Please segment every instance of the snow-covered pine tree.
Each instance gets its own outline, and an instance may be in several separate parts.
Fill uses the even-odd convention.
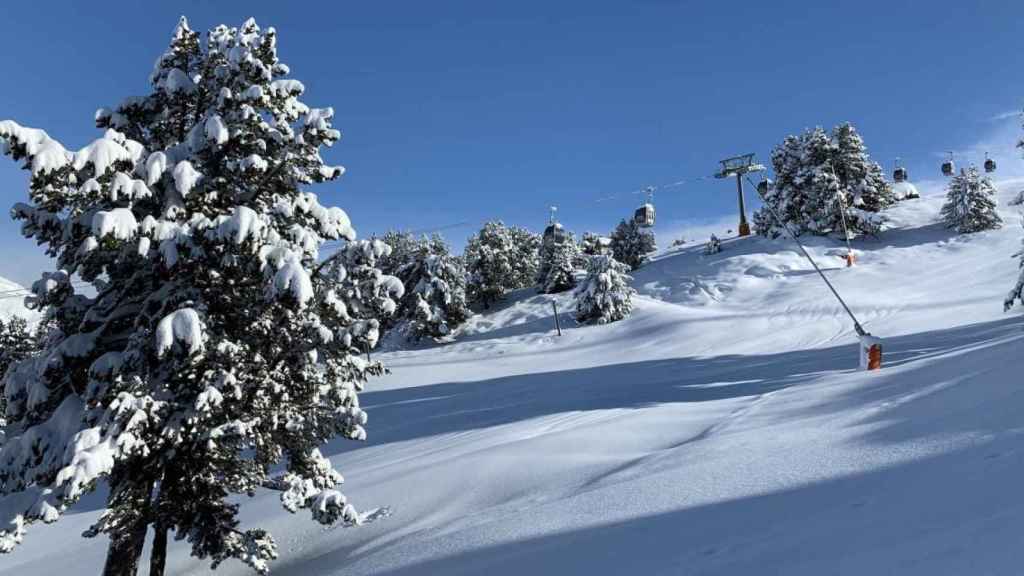
[[[574,294],[576,301],[576,320],[580,323],[591,323],[604,324],[623,319],[632,312],[632,297],[636,292],[628,283],[633,279],[628,275],[629,267],[619,262],[609,255],[590,256],[585,280],[576,287]]]
[[[24,359],[35,352],[38,347],[37,335],[30,328],[27,320],[18,316],[13,316],[7,320],[0,318],[0,379],[13,363]],[[0,411],[0,418],[2,418],[2,411]]]
[[[578,247],[572,234],[567,232],[561,240],[548,242],[542,245],[540,251],[540,269],[544,275],[538,277],[538,291],[548,294],[562,292],[576,287],[575,265],[579,255]]]
[[[367,378],[385,371],[382,365],[363,360],[354,344],[359,333],[333,278],[317,270],[320,245],[327,240],[353,240],[355,233],[344,210],[322,206],[304,186],[338,178],[344,169],[323,163],[319,149],[339,140],[331,108],[309,108],[299,100],[305,88],[277,58],[277,33],[248,20],[239,28],[217,26],[203,40],[182,18],[151,76],[152,92],[95,115],[104,136],[77,152],[69,151],[42,131],[0,121],[4,150],[31,171],[29,202],[14,207],[25,235],[44,245],[59,267],[33,284],[30,305],[45,311],[53,327],[43,352],[16,364],[6,373],[7,439],[0,453],[0,552],[10,552],[24,537],[29,523],[58,521],[66,510],[102,482],[109,486],[106,508],[86,535],[106,534],[110,537],[105,575],[134,576],[148,527],[154,526],[151,574],[162,574],[169,530],[190,543],[193,555],[218,563],[235,557],[264,574],[277,551],[272,536],[260,527],[240,531],[237,516],[244,499],[262,486],[281,489],[281,504],[290,511],[308,508],[319,523],[359,523],[359,516],[338,490],[342,477],[318,448],[332,438],[364,439],[366,418],[357,396]],[[76,292],[72,275],[92,284],[96,296]]]
[[[364,351],[373,350],[385,329],[390,327],[405,290],[403,284],[397,277],[384,274],[378,264],[379,260],[390,255],[391,247],[380,239],[352,241],[319,267],[328,267],[326,274],[336,280],[338,293],[347,305],[346,313],[353,321],[350,332],[353,336],[353,345]]]
[[[438,341],[450,337],[454,329],[466,321],[472,314],[468,307],[466,297],[466,271],[462,259],[451,254],[448,245],[436,234],[432,238],[422,240],[411,261],[398,270],[397,275],[402,281],[406,289],[400,311],[401,317],[410,322],[411,338],[418,339],[428,337]]]
[[[413,260],[421,245],[421,240],[411,233],[390,230],[378,239],[391,248],[389,253],[378,258],[378,266],[385,275],[397,276],[398,270]]]
[[[847,122],[834,127],[832,131],[832,140],[835,145],[835,156],[831,159],[830,166],[834,168],[842,189],[848,197],[847,204],[848,208],[872,213],[876,213],[896,203],[897,197],[878,163],[871,160],[862,138],[851,123]]]
[[[982,176],[976,167],[972,166],[961,170],[960,174],[954,175],[949,184],[945,203],[941,210],[941,216],[947,227],[956,229],[958,233],[971,233],[998,228],[1003,224],[996,210],[995,188],[990,179]]]
[[[500,221],[491,221],[486,223],[480,231],[468,240],[464,255],[469,276],[468,293],[470,300],[486,308],[503,297],[507,291],[529,286],[537,272],[540,237],[522,228],[514,226],[506,226]]]
[[[24,318],[13,316],[7,320],[0,318],[0,383],[2,383],[4,374],[12,365],[25,359],[39,352],[40,341],[36,332],[30,329],[29,323]],[[0,428],[6,425],[6,401],[4,395],[0,392]],[[4,438],[4,432],[0,429],[0,446],[2,446]]]
[[[579,245],[581,255],[586,256],[590,256],[606,254],[610,252],[611,239],[591,232],[585,232],[582,236]],[[587,264],[584,261],[584,266]]]
[[[1008,311],[1018,301],[1024,305],[1024,237],[1021,238],[1021,250],[1012,256],[1018,259],[1019,275],[1015,285],[1009,292],[1004,301],[1004,309]],[[1022,225],[1024,225],[1024,219],[1022,219]]]
[[[788,136],[772,150],[771,160],[776,177],[764,199],[796,234],[810,233],[819,235],[844,234],[843,210],[845,210],[845,226],[851,237],[879,233],[882,221],[878,212],[895,202],[895,195],[883,176],[879,165],[871,161],[861,138],[849,123],[836,126],[830,135],[820,127],[808,130],[797,136]],[[775,221],[771,208],[763,207],[754,214],[755,230],[761,235],[776,237],[783,233],[782,225]]]
[[[515,250],[522,263],[514,267],[515,273],[514,278],[516,288],[525,288],[531,286],[536,275],[539,264],[539,251],[542,240],[541,235],[534,233],[523,227],[511,226],[509,230]]]
[[[655,236],[652,232],[641,227],[632,219],[622,220],[613,232],[611,236],[610,250],[615,260],[628,266],[631,270],[635,270],[646,262],[650,254],[656,250]]]

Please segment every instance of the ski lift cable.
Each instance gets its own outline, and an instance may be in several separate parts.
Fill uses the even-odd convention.
[[[6,290],[0,291],[0,298],[7,297],[22,297],[33,293],[27,288],[15,288]],[[90,282],[78,281],[70,283],[72,287],[77,288],[91,286]]]
[[[437,227],[416,229],[412,230],[404,230],[400,232],[414,235],[427,234],[477,224],[473,221],[460,221],[453,223],[444,225]],[[333,248],[337,245],[343,244],[343,240],[327,240],[322,244],[329,249]]]
[[[642,188],[611,194],[598,198],[595,202],[599,203],[614,200],[625,196],[644,195],[653,192],[673,188],[700,181],[711,179],[714,176],[700,176],[698,177],[691,177],[685,178],[664,184],[653,186],[646,186]]]
[[[835,288],[825,275],[812,257],[798,238],[770,204],[766,200],[748,175],[746,179],[754,188],[761,199],[764,206],[768,208],[776,222],[785,230],[787,234],[798,246],[803,254],[808,260],[854,323],[854,328],[859,336],[864,336],[868,334],[863,328],[856,317]]]

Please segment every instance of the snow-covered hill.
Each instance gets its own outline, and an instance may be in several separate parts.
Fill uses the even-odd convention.
[[[23,287],[15,283],[0,277],[0,319],[7,319],[15,315],[27,318],[34,318],[35,312],[28,310],[24,305],[23,296],[28,293]]]
[[[935,223],[942,198],[935,185],[919,185],[925,197],[903,203],[888,213],[894,227],[877,240],[858,241],[858,266],[844,269],[836,242],[810,239],[811,249],[868,331],[884,339],[885,369],[859,373],[852,324],[790,242],[750,238],[726,241],[722,253],[704,257],[699,246],[667,251],[635,274],[636,310],[628,320],[600,327],[576,327],[571,319],[572,298],[520,292],[495,311],[471,320],[455,344],[386,353],[391,375],[373,383],[361,397],[370,415],[368,443],[338,442],[326,451],[347,475],[346,493],[361,509],[389,508],[391,514],[357,529],[323,530],[302,514],[289,515],[268,492],[248,504],[245,520],[266,526],[282,545],[276,575],[568,574],[1018,574],[1024,541],[1024,503],[1019,488],[1024,472],[1024,353],[1024,315],[1002,312],[1002,300],[1018,273],[1010,256],[1020,245],[1019,215],[1004,207],[1004,229],[961,237]],[[76,514],[51,527],[32,527],[21,550],[0,559],[0,575],[94,573],[102,563],[105,542],[79,538],[102,504],[94,496]],[[180,544],[172,547],[170,574],[201,574],[208,569]],[[551,301],[562,311],[563,337],[555,336]],[[1003,205],[1024,183],[1002,182]],[[246,574],[242,565],[225,564],[217,573]]]

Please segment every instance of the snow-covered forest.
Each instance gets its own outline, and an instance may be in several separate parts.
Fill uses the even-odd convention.
[[[780,133],[766,156],[725,160],[712,177],[738,183],[743,223],[749,201],[752,235],[740,227],[694,237],[664,234],[654,185],[624,194],[629,204],[601,230],[569,229],[554,207],[536,231],[490,215],[459,245],[436,229],[357,234],[360,223],[317,192],[344,181],[345,169],[324,159],[341,137],[332,94],[309,90],[286,63],[288,40],[255,19],[199,31],[183,17],[159,46],[147,91],[95,111],[96,139],[84,144],[57,141],[55,128],[0,119],[1,151],[23,171],[25,185],[9,214],[52,263],[31,286],[0,280],[0,575],[382,574],[1017,574],[1024,512],[1016,487],[1024,471],[1020,378],[1024,365],[1024,180],[1004,176],[993,160],[938,160],[933,177],[914,180],[900,164],[888,172],[853,122]]]

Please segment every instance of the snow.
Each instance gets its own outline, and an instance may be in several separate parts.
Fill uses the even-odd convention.
[[[176,164],[172,174],[175,182],[175,186],[177,190],[183,198],[188,196],[188,195],[200,180],[202,176],[192,165],[189,161],[184,160]]]
[[[283,261],[274,276],[271,293],[274,296],[288,295],[301,306],[305,306],[314,296],[312,283],[309,275],[300,262],[293,256]]]
[[[252,154],[242,159],[240,166],[242,171],[253,170],[259,172],[265,172],[268,166],[266,160],[257,154]]]
[[[195,354],[204,351],[206,338],[204,332],[204,327],[196,310],[189,308],[182,308],[166,316],[158,323],[155,335],[155,343],[157,355],[161,357],[178,345],[188,354]]]
[[[892,188],[897,199],[911,199],[918,198],[920,194],[915,185],[907,181],[901,182],[892,182]]]
[[[159,182],[163,174],[167,170],[168,160],[164,152],[154,152],[147,158],[146,165],[146,173],[147,183],[151,186]]]
[[[115,202],[121,199],[132,201],[151,197],[152,194],[144,181],[132,178],[123,172],[117,172],[110,186],[110,201]],[[91,179],[87,183],[96,181]]]
[[[119,240],[127,240],[135,236],[139,227],[138,223],[130,208],[116,208],[109,211],[99,211],[93,216],[91,229],[94,236],[100,239],[110,235]]]
[[[67,165],[71,159],[71,155],[60,143],[53,139],[43,130],[24,127],[10,120],[0,121],[0,137],[4,142],[3,153],[8,153],[8,147],[12,144],[23,147],[25,152],[31,159],[30,169],[34,176],[59,169]]]
[[[223,218],[217,226],[217,236],[231,240],[234,244],[241,244],[245,242],[258,240],[263,229],[264,225],[257,212],[247,206],[236,206],[233,210],[231,215]]]
[[[305,87],[300,81],[293,79],[278,79],[280,80],[275,80],[270,83],[270,91],[276,96],[282,98],[292,96],[299,96],[305,91]]]
[[[25,288],[9,280],[0,277],[0,320],[7,320],[14,316],[18,316],[24,318],[33,320],[37,317],[37,313],[26,308],[24,301],[24,297],[29,295],[29,291]]]
[[[218,115],[213,115],[208,118],[205,123],[205,133],[208,140],[218,145],[222,145],[228,142],[229,138],[229,132],[222,118]]]
[[[668,249],[634,272],[633,315],[602,326],[575,325],[572,294],[540,295],[527,288],[461,327],[453,344],[376,353],[392,374],[369,382],[359,401],[370,417],[366,444],[332,443],[322,453],[346,473],[346,504],[363,511],[388,506],[391,514],[352,530],[326,530],[280,508],[280,492],[260,491],[242,514],[243,527],[267,526],[279,541],[281,558],[270,566],[276,576],[308,575],[523,574],[1009,574],[1018,573],[1024,511],[1018,489],[1024,470],[1021,442],[1022,308],[1004,314],[1001,301],[1019,274],[1011,255],[1020,249],[1020,226],[960,236],[937,222],[944,195],[941,183],[918,182],[922,197],[887,210],[890,228],[877,239],[856,239],[857,265],[847,269],[832,252],[841,245],[828,239],[806,238],[811,251],[867,330],[883,340],[883,369],[858,371],[859,342],[846,315],[790,241],[723,237],[721,253],[704,255],[701,243]],[[0,558],[0,575],[73,573],[103,563],[106,541],[79,537],[99,512],[97,502],[52,526],[37,526],[13,556]],[[168,574],[209,574],[182,543],[171,543]],[[998,195],[1004,221],[1017,222],[1009,192]],[[216,574],[250,574],[242,563],[227,563]],[[552,301],[559,307],[563,337],[555,336]],[[1018,191],[1022,182],[999,182],[999,190]],[[331,493],[313,505],[330,504]]]
[[[178,93],[192,93],[196,88],[195,83],[182,69],[171,68],[162,82],[163,87],[166,91],[173,94]]]
[[[98,139],[75,153],[72,164],[75,170],[81,170],[91,165],[95,176],[102,175],[117,162],[133,162],[138,151],[131,150],[124,145],[124,136],[113,130],[108,130],[103,137]]]

